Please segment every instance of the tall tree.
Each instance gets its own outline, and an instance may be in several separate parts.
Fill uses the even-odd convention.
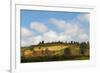
[[[87,47],[87,43],[83,42],[80,44],[80,54],[83,55],[84,55],[84,54],[86,51]]]
[[[42,41],[42,44],[44,44],[44,41]]]

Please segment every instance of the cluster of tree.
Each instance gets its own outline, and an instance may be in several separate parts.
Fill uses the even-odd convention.
[[[74,44],[79,45],[81,43],[74,41],[70,41],[72,42],[68,42],[68,44]]]
[[[50,46],[59,44],[60,45],[61,44],[66,45],[70,44],[68,45],[72,44],[70,45],[75,45],[82,46],[79,48],[86,46],[86,49],[88,47],[89,49],[89,42],[80,42],[82,43],[74,41],[66,42],[68,41],[64,42],[60,41],[56,42],[49,42],[45,43],[44,41],[40,41],[42,42],[38,42],[40,43],[36,45],[32,45],[28,47],[31,48],[38,46],[48,46],[52,45]]]
[[[75,44],[80,45],[81,43],[80,42],[74,41],[66,42],[68,41],[64,42],[62,41],[54,42],[50,42],[44,43],[46,42],[42,41],[41,42],[40,41],[38,45],[47,44]],[[86,44],[90,42],[81,42],[83,43],[87,43]]]
[[[61,44],[65,43],[60,41],[56,42],[50,42],[44,43],[44,41],[40,41],[42,42],[39,42],[39,44],[59,44],[57,43]]]
[[[90,47],[89,46],[89,42],[84,42],[80,43],[80,52],[83,56],[84,54],[85,53],[88,48],[88,51]]]

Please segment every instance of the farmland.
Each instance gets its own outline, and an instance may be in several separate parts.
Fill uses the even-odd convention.
[[[89,58],[89,47],[86,42],[85,46],[84,47],[84,42],[81,48],[80,45],[82,44],[78,43],[66,43],[60,42],[56,42],[54,43],[41,43],[36,45],[32,45],[27,47],[21,47],[21,63],[35,62],[39,62],[52,61],[59,61],[74,60],[88,60]],[[84,49],[81,49],[82,48]]]

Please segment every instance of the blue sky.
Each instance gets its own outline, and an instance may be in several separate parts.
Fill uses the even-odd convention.
[[[88,40],[89,38],[89,25],[90,27],[89,22],[89,13],[71,12],[62,12],[58,11],[60,12],[52,11],[40,11],[36,10],[38,11],[34,10],[21,10],[20,13],[21,14],[20,18],[20,22],[21,28],[25,28],[25,29],[33,34],[34,33],[37,38],[37,36],[41,36],[42,37],[41,40],[44,40],[42,39],[43,37],[44,35],[50,31],[51,31],[55,32],[58,36],[59,38],[59,35],[63,34],[68,36],[71,37],[72,37],[72,40],[76,40],[77,41],[76,39],[78,39],[78,41],[81,39],[76,38],[75,39],[76,35],[77,34],[77,37],[79,35],[77,33],[81,34],[79,33],[82,33],[88,36]],[[76,34],[75,35],[75,36],[69,35],[71,36],[67,35],[70,33],[68,32],[75,33],[76,33]],[[73,32],[74,27],[77,29],[75,30],[76,32]],[[43,30],[41,29],[43,26],[43,28],[44,28],[42,33],[41,31]],[[25,40],[29,38],[31,37],[29,37],[28,36]],[[67,34],[66,34],[62,32],[67,32]],[[83,32],[78,32],[78,31],[82,31]],[[22,31],[22,33],[26,33],[24,32]],[[24,37],[23,35],[22,39]],[[35,37],[32,37],[34,39]],[[67,27],[68,25],[68,29]],[[83,41],[85,41],[84,39]],[[37,28],[38,27],[40,28]]]

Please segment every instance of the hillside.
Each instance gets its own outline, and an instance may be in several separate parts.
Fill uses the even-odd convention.
[[[82,56],[82,54],[80,52],[80,44],[74,43],[63,43],[59,42],[61,43],[41,43],[36,45],[32,45],[28,47],[21,47],[21,58],[32,59],[30,58],[35,59],[34,61],[33,59],[33,63],[35,60],[37,61],[36,59],[34,58],[38,58],[43,57],[41,58],[46,57],[52,57],[50,58],[55,57],[61,57],[62,59],[61,55],[62,57],[63,55],[65,60],[67,56],[68,57],[70,58],[76,56]],[[89,49],[87,49],[84,54],[84,56],[89,56]],[[42,59],[38,60],[41,61],[42,61]]]

